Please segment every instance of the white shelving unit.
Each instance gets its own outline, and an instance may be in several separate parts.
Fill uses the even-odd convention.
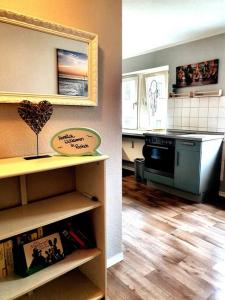
[[[0,184],[6,187],[6,199],[10,183],[10,177],[14,181],[18,182],[18,186],[20,198],[20,204],[15,207],[4,209],[0,211],[0,241],[10,238],[18,234],[65,219],[69,217],[88,212],[96,239],[97,248],[78,250],[67,256],[61,261],[25,278],[20,277],[14,274],[0,280],[0,300],[4,300],[15,299],[22,296],[20,299],[44,299],[65,299],[70,300],[101,299],[105,297],[106,281],[105,234],[105,161],[108,157],[104,155],[95,157],[67,157],[55,156],[48,158],[27,161],[22,158],[18,158],[4,159],[0,160]],[[60,194],[45,198],[45,194],[34,202],[29,200],[32,197],[29,184],[38,189],[46,179],[46,172],[50,171],[49,176],[58,170],[67,172],[68,168],[74,168],[74,190]],[[94,201],[85,196],[85,193],[96,196],[99,201]],[[38,173],[36,177],[32,177],[34,173]],[[0,209],[1,207],[1,197],[0,199]],[[54,181],[57,176],[54,175]],[[64,179],[58,178],[59,181]],[[41,174],[45,174],[43,178]],[[54,182],[56,186],[58,182]],[[29,296],[25,295],[29,292]]]

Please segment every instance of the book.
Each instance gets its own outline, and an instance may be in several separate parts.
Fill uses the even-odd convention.
[[[2,278],[6,277],[7,274],[6,271],[5,254],[4,251],[4,244],[2,243],[0,243],[0,278]]]
[[[69,234],[79,246],[81,248],[87,248],[87,247],[83,240],[71,229],[69,230]]]
[[[37,238],[42,238],[43,236],[43,227],[39,227],[38,229],[37,227]]]
[[[36,229],[29,232],[23,233],[19,235],[16,238],[18,247],[19,246],[21,246],[27,243],[38,239],[38,238],[42,238],[43,236],[43,227],[40,227]]]
[[[7,275],[9,275],[13,273],[14,272],[14,268],[13,251],[13,244],[12,240],[8,240],[4,242],[4,250],[5,260]]]
[[[52,234],[42,238],[23,245],[24,254],[26,263],[25,269],[26,268],[25,274],[30,275],[42,269],[63,259],[64,258],[64,254],[62,245],[59,233],[56,233]]]
[[[65,228],[61,233],[61,235],[63,246],[64,251],[66,255],[72,253],[74,250],[79,249],[79,246],[70,235],[68,231]]]

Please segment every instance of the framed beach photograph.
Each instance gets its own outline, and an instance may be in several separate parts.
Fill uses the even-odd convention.
[[[87,53],[83,53],[61,49],[57,49],[57,60],[58,82],[58,94],[63,95],[75,96],[88,97],[88,57]]]
[[[219,59],[215,59],[203,62],[179,66],[176,69],[176,84],[177,88],[181,88],[185,87],[196,86],[214,84],[218,83],[218,77]]]

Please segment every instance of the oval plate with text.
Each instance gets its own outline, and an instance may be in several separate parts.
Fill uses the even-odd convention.
[[[88,128],[68,128],[70,129],[65,129],[59,132],[54,135],[51,141],[51,145],[53,149],[57,152],[62,155],[71,156],[96,155],[100,155],[100,153],[97,149],[101,143],[101,139],[99,134],[95,130]]]

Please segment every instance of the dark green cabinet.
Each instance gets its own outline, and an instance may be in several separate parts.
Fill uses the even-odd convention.
[[[176,143],[175,164],[174,187],[178,189],[196,194],[200,194],[200,181],[201,159],[201,142],[187,141],[177,140]]]

